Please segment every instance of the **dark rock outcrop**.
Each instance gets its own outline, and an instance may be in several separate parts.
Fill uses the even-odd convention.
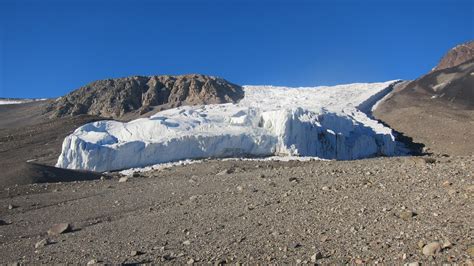
[[[48,106],[46,110],[50,117],[57,117],[72,116],[84,114],[117,119],[130,119],[154,110],[156,111],[186,105],[214,104],[236,102],[243,98],[244,94],[242,88],[223,79],[215,77],[202,75],[190,75],[172,76],[165,75],[161,76],[139,76],[95,81],[68,94],[59,98]]]
[[[432,71],[440,70],[454,67],[461,64],[474,59],[474,40],[466,43],[459,45],[453,48],[445,54],[438,64]]]

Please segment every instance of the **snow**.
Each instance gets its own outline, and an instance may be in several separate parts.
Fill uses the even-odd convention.
[[[132,168],[120,171],[120,173],[124,175],[131,176],[136,172],[145,172],[155,170],[161,170],[171,168],[177,166],[181,166],[193,164],[200,163],[204,162],[206,160],[192,160],[188,159],[186,160],[182,160],[175,162],[162,163],[149,166],[136,168]]]
[[[16,100],[0,100],[0,105],[13,104],[19,104],[24,103],[24,101]]]
[[[156,170],[162,170],[171,168],[177,166],[183,166],[187,165],[200,163],[204,163],[209,161],[208,159],[204,159],[194,160],[188,159],[186,160],[182,160],[174,162],[162,163],[144,167],[132,168],[126,169],[119,172],[124,175],[131,176],[137,172],[144,172]],[[320,160],[318,161],[324,160],[317,157],[303,156],[269,156],[271,157],[257,158],[229,158],[215,159],[221,161],[252,161],[257,162],[276,161],[287,162],[292,161],[296,161],[305,162],[315,160]]]
[[[0,105],[16,104],[20,104],[25,103],[36,101],[47,100],[45,99],[12,99],[0,98]]]
[[[377,156],[390,156],[399,154],[392,130],[369,117],[372,106],[389,92],[394,81],[379,83],[362,83],[324,87],[292,88],[268,86],[244,86],[245,96],[238,104],[220,104],[200,106],[185,106],[159,112],[148,118],[137,119],[126,123],[115,121],[99,121],[81,126],[64,140],[62,151],[57,163],[58,167],[99,171],[107,171],[141,167],[190,159],[240,157],[287,156],[311,156],[327,159],[349,160]]]

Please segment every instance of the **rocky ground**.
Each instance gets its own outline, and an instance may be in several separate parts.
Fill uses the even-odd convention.
[[[474,157],[433,157],[383,158],[353,161],[321,161],[299,162],[251,161],[211,161],[146,172],[120,179],[117,173],[101,180],[65,183],[22,185],[3,189],[0,193],[0,257],[2,263],[85,263],[89,262],[116,263],[160,262],[169,263],[338,263],[382,263],[397,264],[419,262],[472,264],[474,257],[473,223]],[[53,228],[57,223],[68,223]]]

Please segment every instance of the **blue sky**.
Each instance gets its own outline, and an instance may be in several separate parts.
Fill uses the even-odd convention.
[[[459,43],[474,39],[474,1],[470,0],[330,0],[324,1],[270,0],[186,0],[155,1],[97,0],[0,0],[0,97],[53,97],[62,95],[89,82],[100,79],[137,75],[201,73],[219,76],[238,84],[263,84],[297,86],[327,85],[357,82],[370,82],[397,79],[413,79],[430,70],[447,50]]]

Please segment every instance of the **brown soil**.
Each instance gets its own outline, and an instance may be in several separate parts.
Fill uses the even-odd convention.
[[[56,162],[61,150],[63,139],[81,125],[98,119],[97,117],[87,116],[68,117],[57,119],[47,119],[42,111],[49,101],[42,101],[24,104],[10,105],[0,105],[0,170],[0,187],[5,187],[14,184],[24,184],[30,182],[55,182],[61,180],[66,181],[75,179],[83,180],[88,178],[76,171],[61,169],[50,167],[42,167],[42,165],[53,166]],[[96,174],[91,173],[89,178],[93,177],[97,178]],[[34,165],[28,162],[34,162]]]
[[[118,182],[118,178],[102,180],[55,184],[24,185],[2,190],[0,194],[0,218],[6,225],[0,226],[0,256],[3,263],[86,263],[92,260],[105,263],[130,263],[159,262],[183,264],[187,262],[212,263],[312,263],[311,257],[315,255],[317,264],[374,263],[400,264],[412,262],[453,263],[465,263],[472,259],[473,235],[474,157],[436,158],[409,158],[385,158],[351,161],[276,162],[212,161],[184,166],[177,166],[167,170],[157,170],[130,177],[127,182]],[[73,231],[57,236],[47,236],[47,230],[56,223],[70,223]],[[447,246],[433,256],[423,255],[421,247],[436,240]],[[51,244],[36,248],[35,243],[47,238]]]

